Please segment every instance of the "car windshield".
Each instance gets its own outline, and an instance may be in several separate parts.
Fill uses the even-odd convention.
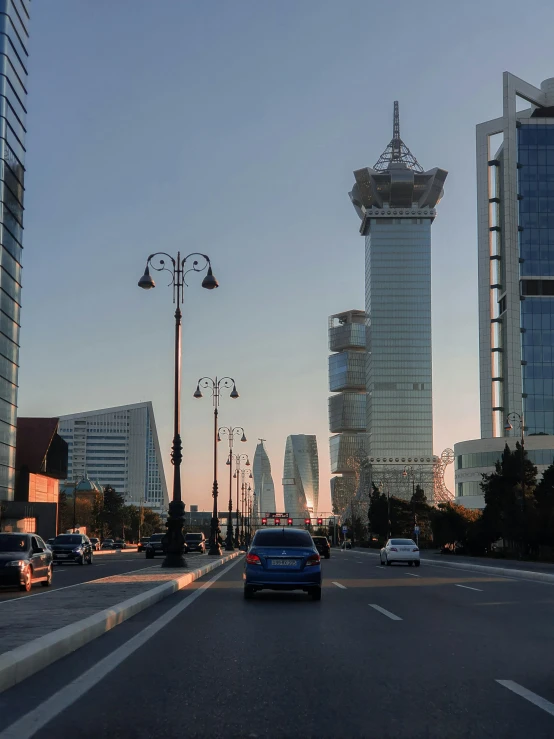
[[[407,539],[393,539],[390,541],[391,545],[414,545],[415,547],[415,543],[413,540]]]
[[[311,538],[313,538],[314,542],[324,543],[328,543],[326,537],[322,536],[315,536]]]
[[[156,541],[161,541],[162,537],[163,539],[164,534],[154,534],[154,535],[150,537],[149,541],[151,542]]]
[[[307,531],[293,531],[285,529],[281,529],[274,531],[270,530],[258,531],[255,535],[253,542],[253,546],[264,547],[308,547],[313,548],[313,543],[312,538]]]
[[[28,540],[25,535],[18,536],[7,534],[0,534],[0,552],[14,552],[27,550]]]
[[[194,533],[189,533],[191,534],[186,534],[185,539],[190,540],[201,540],[202,538],[202,534]]]
[[[80,535],[60,535],[55,538],[54,543],[57,544],[78,544],[82,543],[82,539]]]
[[[94,537],[89,540],[92,542],[96,542],[94,543],[98,542],[98,538],[94,538]]]

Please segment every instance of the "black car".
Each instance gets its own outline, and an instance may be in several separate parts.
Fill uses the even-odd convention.
[[[322,555],[326,558],[330,558],[330,544],[328,539],[324,536],[313,536],[312,538],[319,554]]]
[[[90,541],[94,551],[96,551],[100,550],[100,542],[99,538],[94,537],[90,537]]]
[[[54,563],[67,562],[73,562],[82,565],[86,563],[92,564],[93,560],[93,549],[90,541],[87,536],[80,534],[63,534],[56,537],[51,547],[53,554]]]
[[[122,539],[116,539],[113,544],[113,549],[124,549],[127,547],[126,542]]]
[[[109,538],[103,540],[101,547],[102,550],[106,550],[110,549],[110,550],[114,548],[114,543],[113,539]]]
[[[145,549],[146,558],[153,558],[157,555],[165,553],[165,542],[163,541],[166,535],[165,533],[156,533],[151,536],[149,541]]]
[[[142,537],[139,541],[137,548],[137,551],[140,552],[145,551],[147,545],[150,539],[149,537]]]
[[[205,538],[203,533],[186,533],[185,536],[185,552],[192,552],[197,551],[201,553],[205,553]]]
[[[28,534],[0,532],[0,585],[16,587],[23,591],[29,592],[33,584],[40,582],[44,586],[50,586],[52,582],[52,569],[53,557],[52,553],[43,540],[35,534]]]

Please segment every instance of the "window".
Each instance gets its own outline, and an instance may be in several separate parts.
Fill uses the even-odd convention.
[[[313,547],[313,543],[310,534],[306,531],[294,531],[278,529],[276,530],[258,531],[255,535],[253,543],[254,546],[283,547]]]

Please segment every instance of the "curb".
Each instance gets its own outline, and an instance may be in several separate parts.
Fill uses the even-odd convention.
[[[218,567],[238,557],[241,553],[235,552],[217,561],[188,572],[136,596],[30,642],[15,649],[0,655],[0,693],[21,682],[50,664],[73,652],[143,610],[178,591]]]
[[[498,575],[512,579],[518,579],[516,578],[548,583],[554,583],[554,574],[518,569],[510,569],[476,564],[464,562],[440,561],[440,563],[434,560],[421,557],[421,562],[440,567],[449,567],[457,569],[480,572],[482,574]],[[359,553],[369,556],[379,556],[377,552],[362,552],[355,550]]]

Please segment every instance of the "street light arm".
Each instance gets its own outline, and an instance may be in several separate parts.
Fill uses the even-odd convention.
[[[203,272],[206,268],[211,266],[210,260],[208,256],[197,252],[193,252],[182,259],[180,266],[180,270],[182,275],[183,285],[188,286],[185,279],[187,274],[191,272]],[[194,259],[192,266],[188,270],[184,271],[185,264],[190,258],[195,256],[199,256],[205,261],[199,267],[199,261]]]

